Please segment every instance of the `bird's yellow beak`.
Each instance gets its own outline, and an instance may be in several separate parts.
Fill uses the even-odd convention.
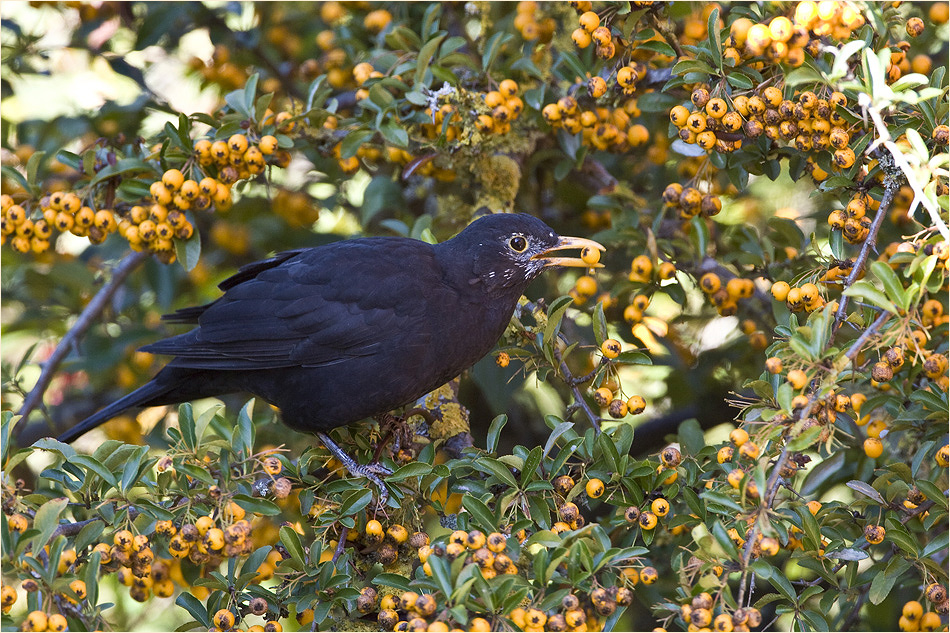
[[[555,266],[568,267],[599,268],[604,266],[599,261],[601,252],[606,250],[604,246],[592,240],[583,238],[562,236],[555,246],[535,255],[531,259],[544,261],[544,267],[551,267]],[[552,253],[567,249],[582,249],[581,257],[549,256]]]

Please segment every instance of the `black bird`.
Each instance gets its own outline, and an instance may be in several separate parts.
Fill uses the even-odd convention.
[[[386,493],[376,473],[389,474],[383,467],[359,466],[324,432],[406,405],[455,377],[489,352],[505,330],[519,299],[531,281],[549,266],[589,266],[578,258],[551,255],[565,248],[605,248],[598,243],[581,238],[561,237],[543,222],[526,214],[493,214],[476,220],[451,240],[434,245],[408,238],[374,237],[346,240],[319,247],[288,251],[244,267],[218,286],[225,293],[210,304],[183,309],[162,318],[172,322],[198,324],[193,330],[146,346],[141,350],[174,357],[151,381],[77,424],[58,438],[66,443],[131,408],[164,405],[235,392],[249,392],[280,408],[282,421],[297,430],[315,433],[351,473],[368,477]]]

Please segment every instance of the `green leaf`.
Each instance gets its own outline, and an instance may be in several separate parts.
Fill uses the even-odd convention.
[[[797,596],[795,590],[786,576],[769,563],[760,559],[752,563],[750,567],[758,577],[768,580],[773,587],[787,599],[793,603],[797,603]]]
[[[865,482],[858,480],[850,480],[846,485],[850,488],[874,500],[878,503],[884,505],[885,501],[880,493],[870,485]]]
[[[521,474],[521,479],[523,486],[537,477],[537,469],[542,459],[543,453],[541,446],[534,446],[525,459]]]
[[[451,573],[448,561],[439,556],[431,556],[428,560],[432,573],[432,577],[436,582],[445,596],[452,596],[452,590]]]
[[[426,42],[420,50],[417,59],[414,77],[414,84],[417,86],[422,85],[427,70],[430,62],[438,47],[448,34],[444,32]]]
[[[689,73],[703,73],[711,75],[717,74],[717,70],[705,62],[695,59],[682,59],[673,66],[671,73],[677,76],[683,76]]]
[[[872,604],[879,605],[888,596],[895,583],[898,578],[898,574],[893,573],[889,574],[886,570],[882,570],[873,577],[868,595],[869,600]]]
[[[938,486],[929,480],[923,479],[918,479],[914,482],[920,491],[924,493],[928,499],[934,501],[936,505],[940,506],[947,510],[948,506],[948,502],[947,498]]]
[[[477,469],[488,474],[493,475],[503,483],[513,488],[517,488],[518,484],[508,467],[496,459],[484,457],[475,460],[473,464]]]
[[[465,494],[462,499],[462,505],[468,512],[482,530],[487,533],[495,531],[496,528],[494,516],[485,503],[470,494]]]
[[[920,557],[919,548],[919,540],[912,535],[898,520],[889,516],[885,519],[886,533],[886,539],[895,543],[903,550],[916,559]]]
[[[600,346],[608,337],[606,320],[603,309],[603,303],[598,301],[594,308],[592,316],[592,321],[596,344]]]
[[[658,53],[663,56],[676,57],[676,52],[668,43],[662,40],[645,40],[637,43],[636,48],[648,50]]]
[[[83,527],[77,536],[73,546],[77,551],[81,551],[93,543],[97,542],[98,538],[103,532],[106,524],[100,520],[94,520]]]
[[[372,583],[378,586],[386,586],[393,587],[402,591],[408,591],[410,588],[409,580],[403,575],[391,573],[380,573],[373,577]]]
[[[321,75],[313,80],[308,90],[306,104],[304,110],[306,112],[312,111],[317,104],[323,105],[328,97],[332,92],[332,88],[325,87],[326,75]]]
[[[346,496],[340,505],[339,512],[340,516],[353,515],[361,511],[372,501],[373,495],[372,491],[368,487],[363,489],[354,491]]]
[[[110,178],[123,174],[131,172],[137,172],[158,173],[156,168],[151,164],[143,160],[136,158],[126,158],[118,160],[114,165],[108,165],[96,174],[89,182],[89,186],[94,186]]]
[[[295,530],[288,526],[283,526],[279,529],[280,541],[290,555],[292,560],[299,566],[298,569],[303,569],[305,565],[304,551],[299,536]],[[367,490],[370,494],[371,497],[371,492]]]
[[[369,182],[364,192],[361,210],[361,220],[364,225],[368,224],[374,217],[385,210],[397,207],[402,199],[402,188],[387,175],[380,175],[375,177]]]
[[[142,468],[144,459],[148,450],[147,446],[136,447],[125,463],[119,485],[120,491],[126,492],[138,481]]]
[[[386,477],[386,482],[395,482],[402,481],[406,479],[416,478],[424,476],[432,472],[432,466],[428,464],[419,462],[411,462],[401,467],[391,474]]]
[[[189,593],[183,592],[176,599],[175,604],[183,608],[205,628],[211,629],[212,623],[207,610],[199,600]]]
[[[247,573],[253,573],[256,575],[258,569],[265,560],[272,548],[269,544],[258,548],[245,560],[241,567],[240,575]]]
[[[197,440],[195,423],[192,404],[187,402],[179,405],[178,416],[179,428],[181,432],[183,441],[189,450],[194,450],[197,445]]]
[[[785,74],[785,82],[786,86],[793,87],[803,84],[815,84],[823,81],[822,74],[807,64],[794,69]]]
[[[482,70],[489,71],[499,53],[504,45],[515,37],[511,34],[503,31],[498,31],[490,37],[485,47],[485,50],[482,56]]]
[[[682,491],[683,496],[690,510],[700,518],[700,521],[705,522],[707,517],[706,508],[695,491],[690,488],[684,487]]]
[[[821,432],[822,428],[819,426],[814,426],[806,429],[793,438],[788,444],[788,449],[791,451],[800,451],[809,448]]]
[[[677,431],[679,439],[683,446],[684,453],[694,455],[699,453],[706,445],[703,432],[698,422],[695,418],[690,418],[680,424]]]
[[[43,151],[36,151],[29,158],[26,165],[26,178],[30,183],[34,183],[38,182],[37,177],[39,168],[47,153]]]
[[[904,291],[903,285],[892,268],[887,264],[881,261],[874,261],[871,265],[871,271],[883,284],[887,297],[895,304],[903,307],[905,302]]]
[[[487,434],[486,449],[488,453],[495,453],[497,450],[498,442],[500,438],[501,431],[509,420],[505,414],[500,414],[493,419],[491,423]]]
[[[723,54],[722,47],[718,25],[720,14],[719,8],[715,7],[711,12],[708,18],[707,24],[708,40],[710,45],[710,49],[713,53],[717,63],[721,68]]]
[[[884,293],[865,280],[862,280],[855,283],[844,291],[843,295],[850,297],[855,297],[860,298],[884,310],[893,314],[897,314],[897,309]]]
[[[802,522],[802,527],[804,534],[804,540],[810,549],[816,549],[820,546],[821,540],[821,534],[820,527],[814,515],[812,515],[806,505],[802,504],[795,508]]]
[[[554,300],[551,304],[547,312],[547,321],[543,336],[544,346],[550,346],[556,344],[557,336],[560,330],[561,321],[568,307],[573,303],[573,299],[568,296],[563,296]]]
[[[404,127],[394,121],[387,121],[379,127],[379,131],[387,142],[398,147],[404,148],[408,146],[409,140],[408,133]]]
[[[553,448],[555,447],[557,439],[567,432],[574,428],[574,423],[565,421],[563,422],[558,422],[550,434],[544,447],[543,452],[544,455],[548,455]]]
[[[41,505],[34,516],[33,528],[39,532],[32,540],[32,548],[34,553],[46,545],[59,525],[59,521],[62,514],[68,503],[68,498],[58,498],[46,502]]]
[[[98,579],[101,556],[100,552],[94,550],[91,554],[84,570],[83,577],[87,590],[87,599],[89,604],[98,605]],[[100,605],[104,608],[106,606]]]
[[[21,172],[8,165],[3,165],[0,169],[0,173],[2,173],[4,177],[16,182],[24,191],[32,191],[33,189],[30,183]]]
[[[232,432],[231,442],[232,450],[236,451],[241,457],[248,457],[253,453],[254,441],[254,427],[252,419],[254,400],[252,399],[243,406],[240,411],[237,419],[237,423]]]
[[[736,71],[731,71],[726,76],[728,83],[735,88],[742,90],[748,90],[754,87],[755,83],[748,77],[744,74]]]
[[[256,497],[252,497],[244,494],[236,494],[232,499],[238,505],[247,511],[266,516],[274,516],[281,513],[280,508],[274,503],[266,499]]]
[[[176,465],[176,469],[194,478],[209,484],[215,484],[214,480],[208,472],[207,469],[193,464],[183,463]]]
[[[366,128],[358,128],[348,132],[341,142],[340,146],[341,158],[346,159],[355,156],[361,145],[375,134],[374,130]]]

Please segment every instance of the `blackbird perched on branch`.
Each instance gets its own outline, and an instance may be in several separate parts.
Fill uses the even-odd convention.
[[[493,214],[478,219],[452,239],[435,245],[407,238],[375,237],[346,240],[319,247],[288,251],[245,267],[219,285],[225,294],[209,304],[183,309],[162,318],[172,322],[197,324],[193,330],[143,347],[142,351],[174,357],[151,381],[87,418],[59,437],[66,443],[131,408],[164,405],[235,392],[249,392],[279,407],[283,422],[297,430],[315,433],[352,474],[369,478],[387,494],[377,474],[389,474],[381,465],[359,465],[326,435],[326,431],[386,412],[412,401],[452,379],[487,354],[501,337],[521,296],[532,279],[551,266],[589,266],[579,258],[556,256],[561,249],[585,247],[604,250],[600,244],[583,238],[560,237],[542,221],[525,214]]]

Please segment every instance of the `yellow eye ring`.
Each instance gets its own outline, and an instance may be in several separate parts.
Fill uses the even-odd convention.
[[[528,243],[526,238],[520,235],[516,235],[511,237],[509,241],[509,247],[516,252],[521,253],[525,251],[528,247]]]

